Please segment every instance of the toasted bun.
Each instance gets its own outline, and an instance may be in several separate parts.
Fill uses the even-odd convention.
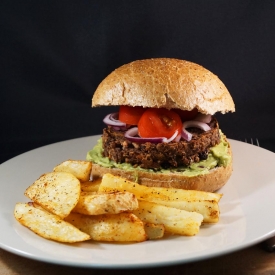
[[[190,110],[197,108],[199,112],[212,115],[217,112],[225,113],[230,111],[234,113],[235,109],[234,103],[230,94],[221,80],[211,72],[200,65],[187,61],[177,59],[165,58],[138,60],[120,67],[107,76],[100,84],[94,94],[92,101],[92,107],[101,106],[122,105],[164,108],[170,109],[177,108],[184,110]]]
[[[232,173],[233,168],[232,161],[232,154],[231,147],[228,148],[228,154],[231,155],[231,161],[226,167],[222,166],[211,169],[209,173],[202,175],[190,177],[177,173],[165,173],[165,174],[143,171],[137,170],[133,171],[129,171],[116,168],[106,168],[94,163],[92,167],[92,176],[95,178],[102,177],[106,173],[110,173],[114,175],[122,177],[135,182],[137,178],[139,184],[151,187],[153,186],[155,187],[176,188],[190,190],[198,190],[202,191],[213,192],[218,190],[226,184]]]

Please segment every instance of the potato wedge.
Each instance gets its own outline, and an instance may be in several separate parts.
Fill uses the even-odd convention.
[[[81,192],[79,200],[75,208],[71,211],[78,213],[89,215],[111,214],[115,214],[123,212],[128,211],[134,210],[138,208],[138,201],[133,193],[125,192],[117,192],[107,193],[85,192]]]
[[[86,192],[97,192],[102,180],[101,178],[97,178],[96,180],[84,182],[81,182],[81,191]]]
[[[72,174],[82,182],[86,182],[89,181],[92,167],[92,163],[88,161],[76,160],[67,160],[54,167],[53,171],[56,172],[65,172],[70,173]]]
[[[66,217],[76,205],[79,199],[80,193],[80,183],[78,179],[73,175],[69,173],[63,172],[51,172],[43,175],[30,186],[29,186],[25,192],[26,196],[50,212],[57,215],[62,218]]]
[[[199,232],[200,226],[203,220],[203,216],[200,214],[195,212],[191,212],[161,205],[155,203],[139,200],[139,209],[133,211],[133,215],[134,214],[141,219],[144,223],[163,224],[166,231],[173,234],[191,236],[195,235]]]
[[[98,191],[102,192],[119,191],[127,191],[135,194],[138,199],[146,200],[149,201],[153,198],[169,201],[173,200],[176,201],[182,200],[189,201],[206,200],[211,201],[215,201],[219,202],[222,196],[222,194],[201,191],[191,190],[187,190],[170,188],[154,187],[149,187],[138,184],[127,180],[121,177],[112,175],[108,173],[103,176],[100,186]]]
[[[152,240],[159,239],[163,238],[165,232],[165,228],[163,224],[159,224],[145,223],[144,225],[145,231],[148,237],[148,239]]]
[[[79,242],[89,240],[90,236],[69,223],[64,221],[59,217],[44,210],[39,207],[37,208],[31,204],[25,203],[18,203],[15,205],[14,214],[15,218],[23,225],[30,229],[35,233],[44,238],[60,242],[71,243]]]
[[[126,191],[131,192],[136,195],[137,199],[142,200],[153,202],[159,204],[184,210],[193,212],[197,212],[203,215],[204,219],[204,222],[213,223],[218,222],[220,213],[218,203],[222,195],[221,194],[213,193],[191,190],[173,189],[156,187],[149,187],[143,186],[138,184],[110,174],[105,174],[103,178],[98,190],[102,192],[119,191]]]
[[[171,207],[192,212],[196,212],[202,214],[204,223],[216,223],[219,221],[220,213],[218,202],[214,201],[203,200],[195,201],[168,201],[156,199],[152,199],[151,202],[152,202],[169,207]]]
[[[91,216],[75,213],[71,213],[65,220],[81,230],[91,236],[91,239],[96,241],[117,242],[141,242],[147,240],[147,235],[146,235],[143,222],[132,213],[108,214],[103,215]]]

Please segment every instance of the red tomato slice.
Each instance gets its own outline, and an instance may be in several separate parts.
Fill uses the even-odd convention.
[[[162,108],[150,108],[145,111],[141,117],[138,124],[139,135],[144,138],[157,137],[163,137],[170,138],[174,134],[177,129],[180,133],[182,129],[182,122],[180,116],[176,112]]]
[[[124,106],[120,106],[118,119],[126,124],[137,125],[140,118],[145,111],[147,109],[145,108],[137,106],[135,107],[130,106],[126,106],[122,105]]]
[[[171,109],[174,111],[180,116],[183,122],[186,121],[191,120],[196,117],[197,113],[198,115],[198,111],[195,107],[193,110],[189,111],[178,109]]]

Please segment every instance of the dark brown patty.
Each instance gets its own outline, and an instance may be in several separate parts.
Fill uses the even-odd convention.
[[[156,144],[148,142],[144,143],[136,143],[130,141],[124,137],[124,132],[114,130],[110,127],[104,129],[102,138],[103,144],[103,155],[118,163],[129,163],[135,166],[139,166],[142,168],[160,169],[162,168],[167,169],[171,167],[175,168],[177,167],[188,166],[194,162],[198,162],[207,158],[210,148],[216,145],[220,142],[219,126],[217,120],[213,117],[210,124],[211,130],[205,132],[197,128],[191,128],[187,129],[193,134],[192,140],[188,142],[184,140],[178,142],[162,143],[158,143]]]

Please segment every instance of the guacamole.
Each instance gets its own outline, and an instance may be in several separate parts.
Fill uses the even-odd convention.
[[[179,173],[190,177],[209,173],[209,170],[217,166],[226,166],[231,160],[231,156],[227,153],[229,144],[226,141],[224,136],[221,131],[221,140],[219,144],[211,148],[207,159],[201,161],[197,163],[193,163],[188,167],[180,167],[167,169],[163,169],[156,171],[152,169],[145,169],[138,167],[134,167],[128,163],[117,163],[107,158],[102,156],[102,139],[99,139],[97,144],[92,150],[87,153],[87,160],[98,164],[104,167],[113,168],[117,168],[131,171],[140,170],[155,173]]]

